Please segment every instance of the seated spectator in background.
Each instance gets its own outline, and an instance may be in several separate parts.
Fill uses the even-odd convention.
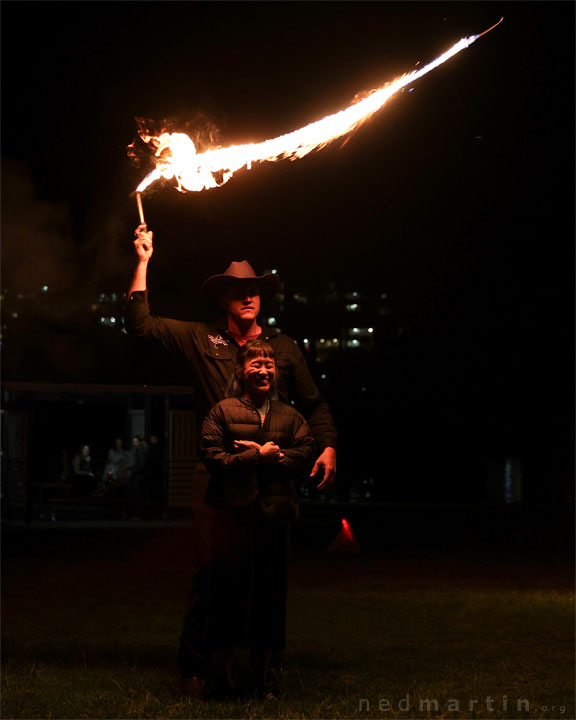
[[[79,450],[74,457],[72,462],[73,476],[72,495],[75,497],[91,497],[95,491],[97,480],[93,470],[92,459],[90,455],[90,447],[85,444],[80,446]]]

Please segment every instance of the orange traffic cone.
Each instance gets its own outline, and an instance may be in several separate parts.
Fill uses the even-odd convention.
[[[348,520],[342,517],[342,527],[338,534],[328,548],[329,552],[335,551],[354,552],[359,552],[361,548],[353,532]]]

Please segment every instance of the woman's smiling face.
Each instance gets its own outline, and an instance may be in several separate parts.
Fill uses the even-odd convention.
[[[260,354],[259,356],[247,359],[244,363],[242,370],[243,374],[245,392],[252,397],[262,397],[268,394],[272,387],[276,377],[276,364],[274,359]]]

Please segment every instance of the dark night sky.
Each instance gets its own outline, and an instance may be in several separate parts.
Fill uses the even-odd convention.
[[[200,280],[233,255],[250,257],[257,266],[277,264],[286,279],[326,272],[394,283],[409,294],[440,281],[434,274],[471,273],[482,285],[491,286],[487,272],[524,290],[555,289],[569,281],[573,183],[573,4],[568,2],[381,3],[3,2],[3,157],[30,169],[38,200],[66,205],[71,217],[70,234],[76,244],[94,247],[100,280],[130,235],[137,218],[134,201],[127,198],[144,173],[131,166],[124,150],[136,135],[135,115],[180,121],[204,117],[219,128],[223,144],[268,138],[295,128],[344,107],[356,92],[372,88],[434,58],[462,37],[481,32],[504,15],[504,24],[394,99],[340,150],[340,143],[302,161],[266,165],[238,175],[222,189],[184,196],[167,187],[145,202],[148,221],[157,234],[158,250],[155,261],[159,275],[170,274],[170,285]]]
[[[291,287],[329,280],[388,292],[394,313],[413,329],[415,377],[418,363],[427,367],[426,347],[445,361],[456,348],[466,348],[468,390],[496,383],[505,403],[523,397],[522,413],[536,397],[536,407],[565,421],[571,414],[573,363],[574,125],[574,4],[570,2],[232,2],[2,2],[2,8],[3,287],[33,289],[47,283],[72,291],[125,290],[132,268],[131,237],[137,221],[136,202],[128,197],[146,172],[130,165],[125,148],[136,136],[135,116],[212,124],[218,128],[222,144],[263,140],[297,128],[346,106],[356,93],[376,87],[435,58],[461,38],[481,32],[505,16],[501,26],[413,85],[414,91],[399,94],[349,139],[295,162],[270,163],[240,172],[222,189],[184,195],[167,186],[143,201],[148,222],[155,233],[156,252],[149,272],[156,313],[191,317],[186,310],[204,277],[223,270],[231,259],[249,259],[258,270],[275,266]]]

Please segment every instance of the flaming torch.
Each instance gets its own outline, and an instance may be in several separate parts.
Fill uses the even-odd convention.
[[[141,132],[140,138],[154,150],[157,165],[142,181],[135,190],[141,222],[144,222],[141,195],[150,185],[160,179],[175,179],[179,191],[201,191],[223,185],[241,168],[251,169],[253,163],[285,159],[296,160],[313,151],[323,148],[333,141],[350,133],[383,107],[387,100],[401,89],[427,74],[479,39],[502,22],[502,17],[495,25],[481,33],[464,38],[440,56],[422,68],[401,76],[392,82],[366,93],[366,97],[342,110],[289,133],[261,142],[210,149],[198,154],[192,139],[186,134],[165,132],[156,136]]]

